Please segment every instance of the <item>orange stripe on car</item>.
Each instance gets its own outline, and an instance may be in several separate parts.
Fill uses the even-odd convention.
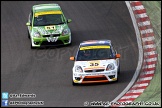
[[[94,78],[105,77],[105,75],[99,75],[95,76],[86,76],[83,78]]]
[[[100,69],[106,69],[103,67],[95,67],[93,68],[86,68],[83,70],[87,70]]]
[[[110,82],[107,80],[101,80],[97,81],[84,81],[80,82],[83,84],[88,83],[99,83]]]
[[[96,76],[85,76],[82,81],[81,83],[90,83],[103,82],[109,82],[109,81],[106,77],[105,75],[100,75]]]

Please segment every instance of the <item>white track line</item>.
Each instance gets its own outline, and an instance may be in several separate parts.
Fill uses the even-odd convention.
[[[149,37],[146,37],[142,38],[143,43],[144,42],[147,41],[151,41],[155,40],[155,37],[153,36]]]
[[[132,7],[133,11],[140,10],[141,10],[145,9],[143,5],[139,5],[141,6],[136,6]]]
[[[144,62],[148,62],[157,61],[157,57],[153,58],[150,58],[144,59]]]
[[[138,22],[138,26],[140,27],[145,26],[147,26],[151,24],[150,21],[146,21],[142,22]]]
[[[148,17],[146,13],[141,13],[143,14],[137,14],[135,15],[137,19],[138,18],[143,18]]]
[[[131,88],[134,88],[139,87],[148,86],[148,83],[143,83],[141,84],[136,84]]]
[[[142,69],[151,68],[157,67],[156,66],[156,64],[150,64],[152,65],[147,65],[142,67]]]
[[[153,78],[151,77],[144,77],[146,78],[141,78],[137,80],[137,82],[142,81],[151,80]]]
[[[140,95],[132,95],[130,96],[124,96],[120,99],[127,99],[132,98],[136,98]]]
[[[126,93],[141,93],[146,89],[140,89],[136,90],[131,90]]]
[[[153,29],[145,29],[147,30],[143,30],[139,31],[141,32],[141,34],[153,33]]]
[[[149,52],[144,52],[144,56],[151,55],[155,55],[156,53],[156,51],[151,51]]]
[[[156,48],[156,45],[154,44],[148,44],[150,45],[146,45],[142,46],[144,47],[144,49],[152,48]]]
[[[154,74],[154,73],[153,69],[152,71],[141,72],[141,76],[142,75]]]

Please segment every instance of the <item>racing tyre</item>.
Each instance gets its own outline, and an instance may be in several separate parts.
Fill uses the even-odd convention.
[[[117,80],[114,82],[118,82],[118,78],[120,73],[120,66],[119,64],[117,75]]]
[[[68,46],[72,45],[72,38],[71,40],[70,38],[71,42],[66,46]]]
[[[72,45],[72,41],[70,44],[67,45],[70,46]]]
[[[118,82],[118,77],[117,80],[114,82]]]
[[[36,47],[33,47],[31,43],[31,49],[36,49]]]
[[[72,44],[72,40],[71,43],[70,43],[66,46],[71,46]]]
[[[28,35],[29,40],[30,39],[30,35],[28,30],[27,29]]]
[[[72,79],[72,85],[75,86],[78,84],[76,83],[74,83]]]
[[[118,71],[118,75],[120,75],[120,66],[119,64]]]
[[[68,45],[72,45],[72,40],[71,43]]]

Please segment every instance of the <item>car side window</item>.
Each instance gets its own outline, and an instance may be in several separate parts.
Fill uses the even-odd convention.
[[[29,21],[31,24],[32,21],[33,13],[32,10],[29,16]]]
[[[116,54],[116,52],[113,47],[113,45],[111,45],[111,48],[112,52],[114,58]]]

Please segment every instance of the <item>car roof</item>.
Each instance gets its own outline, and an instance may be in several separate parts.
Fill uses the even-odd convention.
[[[80,43],[80,46],[86,46],[99,45],[110,45],[111,47],[111,40],[107,40],[105,39],[103,40],[90,40],[84,41]]]
[[[33,12],[38,12],[45,11],[56,10],[54,11],[61,10],[61,8],[58,4],[54,3],[49,3],[51,4],[42,4],[34,5],[33,8]]]

